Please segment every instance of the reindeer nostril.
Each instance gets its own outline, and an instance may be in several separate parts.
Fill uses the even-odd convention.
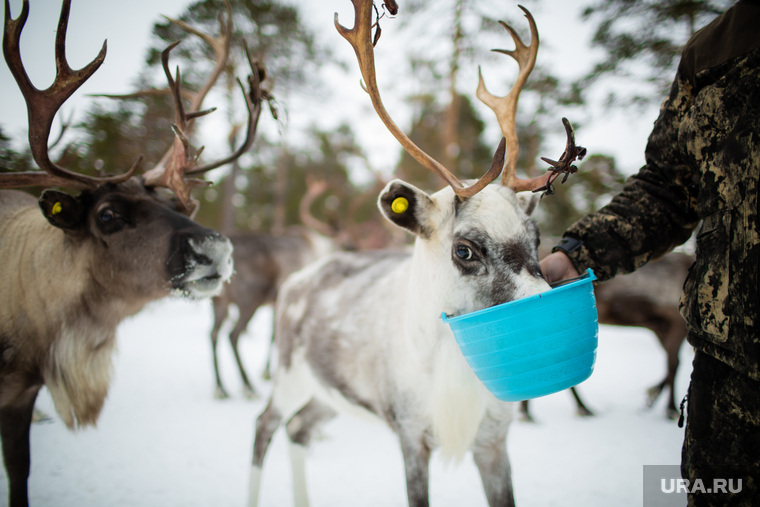
[[[199,254],[196,252],[194,256],[193,256],[195,261],[199,264],[204,265],[211,265],[213,261],[212,260],[212,259],[205,255],[201,254]]]
[[[189,237],[185,242],[185,246],[184,250],[187,263],[195,265],[202,265],[207,266],[212,264],[213,260],[207,255],[207,248],[204,248],[204,242],[200,242],[196,241]]]

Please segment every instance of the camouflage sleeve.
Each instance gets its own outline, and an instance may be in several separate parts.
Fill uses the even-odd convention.
[[[635,175],[629,178],[621,192],[606,206],[576,222],[566,231],[564,235],[582,240],[584,245],[569,254],[579,271],[591,267],[599,279],[604,280],[633,271],[652,259],[656,259],[687,240],[697,224],[696,196],[698,191],[698,173],[681,150],[683,144],[679,142],[679,126],[686,116],[693,102],[692,84],[687,80],[676,77],[667,100],[663,103],[646,148],[646,165]]]

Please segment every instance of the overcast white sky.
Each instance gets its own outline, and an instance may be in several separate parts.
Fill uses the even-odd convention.
[[[163,15],[178,16],[190,0],[132,0],[128,1],[73,0],[67,42],[68,59],[73,68],[80,68],[94,58],[104,40],[108,39],[108,53],[104,64],[64,107],[64,111],[82,114],[92,99],[87,93],[121,93],[131,91],[131,85],[143,63],[145,52],[149,45],[151,27]],[[335,86],[341,90],[334,104],[285,104],[293,128],[314,122],[327,126],[341,118],[348,118],[376,168],[382,171],[389,171],[398,153],[397,144],[375,117],[368,98],[358,87],[359,76],[350,46],[335,32],[332,13],[338,12],[342,23],[351,26],[353,18],[351,3],[347,0],[302,0],[296,3],[303,9],[304,19],[323,42],[334,47],[337,55],[348,63],[352,73],[336,76]],[[545,0],[541,2],[526,0],[524,4],[534,13],[541,37],[540,61],[554,66],[561,74],[575,76],[580,74],[590,62],[588,25],[580,22],[579,11],[591,0]],[[624,172],[634,172],[643,162],[643,152],[647,137],[657,113],[656,108],[640,115],[610,114],[595,110],[595,119],[576,132],[577,142],[589,148],[590,153],[614,154]],[[31,0],[31,13],[22,37],[22,56],[31,78],[38,88],[47,87],[54,77],[54,39],[60,7],[59,0]],[[379,84],[386,106],[402,128],[408,124],[408,114],[399,98],[388,94],[388,81],[395,78],[391,65],[398,57],[393,48],[393,22],[383,24],[383,38],[376,51]],[[25,138],[26,114],[23,99],[6,67],[1,65],[0,72],[0,123],[7,134],[16,139]],[[564,145],[564,132],[559,121],[567,112],[557,111],[557,152],[545,156],[559,156]],[[516,1],[504,0],[504,15],[524,22]],[[488,80],[490,70],[483,68],[493,93],[504,94],[512,83],[505,83],[500,91],[498,83]],[[473,62],[472,68],[463,70],[463,79],[474,79],[471,86],[474,96],[477,62]],[[14,18],[21,10],[21,0],[10,0]],[[508,58],[506,66],[517,68]],[[505,33],[505,47],[510,43]],[[499,140],[494,134],[494,147]],[[400,3],[402,17],[404,3]]]

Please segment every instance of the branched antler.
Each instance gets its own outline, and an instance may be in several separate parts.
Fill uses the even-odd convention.
[[[365,86],[376,112],[386,127],[408,153],[426,168],[443,178],[460,198],[467,198],[472,196],[498,177],[502,169],[505,153],[505,144],[503,140],[496,152],[493,162],[489,170],[476,183],[466,188],[459,179],[450,171],[423,151],[407,137],[393,121],[383,105],[376,82],[373,40],[371,33],[373,5],[372,0],[351,0],[355,11],[354,27],[349,29],[339,24],[337,12],[334,21],[337,30],[354,48]],[[397,9],[394,1],[390,8]]]
[[[519,96],[535,64],[539,45],[538,31],[535,21],[529,11],[522,6],[518,6],[524,11],[530,27],[531,39],[530,45],[524,44],[514,29],[502,21],[499,22],[510,34],[515,44],[515,50],[505,50],[497,49],[493,51],[508,55],[518,63],[519,71],[518,76],[512,88],[506,96],[498,97],[492,94],[486,89],[482,73],[479,68],[479,79],[476,96],[495,113],[503,136],[506,140],[508,156],[502,177],[502,184],[511,188],[515,191],[532,190],[537,187],[543,185],[543,181],[519,179],[516,174],[516,167],[519,154],[519,147],[516,122],[516,115]]]
[[[9,0],[5,0],[5,29],[3,39],[3,49],[6,61],[24,96],[29,114],[29,140],[33,158],[43,171],[4,173],[0,176],[0,187],[39,186],[62,186],[74,189],[94,188],[103,183],[116,183],[125,181],[133,175],[142,157],[125,174],[108,177],[92,177],[72,172],[51,161],[48,152],[48,140],[54,116],[65,100],[93,74],[104,60],[106,51],[105,42],[96,59],[81,70],[71,70],[65,55],[65,40],[71,0],[63,1],[56,39],[56,60],[57,72],[55,82],[47,90],[39,90],[32,85],[21,61],[19,47],[20,35],[28,16],[29,8],[28,0],[24,0],[22,11],[17,19],[11,18]],[[192,120],[210,113],[215,109],[200,110],[203,100],[224,70],[230,51],[230,39],[232,32],[232,17],[230,4],[226,1],[227,15],[219,14],[220,35],[216,37],[209,36],[178,20],[166,19],[204,40],[215,52],[215,67],[199,92],[189,95],[189,108],[184,107],[179,68],[173,77],[168,65],[169,53],[178,43],[171,44],[162,54],[162,64],[175,105],[175,118],[172,128],[175,135],[172,147],[155,167],[145,173],[142,177],[146,186],[163,186],[172,190],[189,214],[195,206],[190,196],[190,189],[205,182],[187,177],[199,175],[233,161],[249,149],[254,139],[262,101],[268,100],[274,115],[273,98],[260,85],[265,76],[263,67],[252,60],[246,47],[246,53],[252,72],[249,78],[249,92],[237,81],[245,98],[248,115],[248,126],[245,140],[234,153],[216,162],[196,165],[203,147],[191,156],[188,135]],[[147,94],[139,91],[135,96]]]
[[[317,219],[311,212],[311,207],[315,201],[327,191],[328,187],[328,182],[323,179],[319,179],[308,173],[306,179],[306,191],[299,203],[299,216],[303,224],[317,232],[327,237],[333,237],[336,233],[335,229],[328,224]]]
[[[100,177],[93,177],[73,172],[55,163],[50,159],[48,143],[53,120],[56,114],[65,101],[99,68],[106,56],[106,45],[105,41],[97,57],[82,69],[74,70],[69,66],[65,52],[65,44],[71,0],[64,0],[59,20],[55,43],[56,76],[52,85],[44,90],[39,90],[33,85],[24,68],[20,53],[20,36],[29,15],[29,1],[24,0],[21,13],[15,20],[11,16],[9,0],[5,0],[5,18],[3,40],[3,51],[6,62],[20,89],[27,105],[29,129],[28,136],[32,157],[43,172],[38,171],[7,173],[0,174],[0,187],[47,186],[60,186],[77,189],[93,188],[104,183],[117,183],[127,180],[134,174],[140,159],[125,173],[116,176]]]
[[[196,207],[189,195],[193,187],[206,183],[201,180],[188,178],[188,176],[197,176],[231,162],[238,158],[249,149],[255,138],[256,128],[260,114],[262,101],[271,97],[267,92],[261,89],[259,78],[265,75],[260,65],[252,60],[246,49],[252,72],[248,79],[250,90],[247,94],[242,84],[238,79],[238,84],[244,96],[248,113],[248,121],[245,139],[237,150],[228,156],[214,162],[201,165],[196,165],[203,148],[199,149],[195,156],[191,155],[187,132],[191,121],[214,111],[214,108],[203,110],[186,112],[182,100],[179,69],[176,70],[176,76],[172,77],[168,64],[169,53],[178,43],[173,43],[162,54],[162,62],[167,79],[172,90],[175,104],[175,120],[171,127],[175,135],[172,147],[155,167],[142,176],[146,185],[167,187],[173,191],[187,212],[191,212]]]
[[[517,191],[529,190],[535,192],[544,191],[548,194],[554,193],[552,184],[561,173],[566,174],[562,181],[566,181],[568,175],[577,171],[576,167],[570,164],[577,159],[582,159],[586,152],[585,148],[575,146],[573,129],[566,117],[562,119],[568,137],[567,148],[558,162],[542,158],[553,167],[545,174],[534,178],[522,179],[517,177],[516,168],[519,152],[516,121],[517,106],[520,92],[535,65],[539,44],[538,30],[534,19],[528,10],[520,5],[529,23],[531,35],[530,45],[524,44],[514,29],[502,21],[499,22],[510,34],[515,44],[515,50],[492,50],[510,56],[518,63],[519,73],[516,81],[509,93],[503,97],[497,97],[487,91],[480,69],[477,97],[495,113],[503,136],[507,139],[508,156],[501,183]]]
[[[246,46],[245,51],[252,72],[248,78],[249,89],[248,93],[238,79],[238,84],[245,99],[248,118],[246,136],[240,147],[228,156],[214,162],[197,165],[198,159],[203,148],[199,149],[194,155],[190,155],[189,134],[192,120],[212,112],[214,109],[200,110],[203,100],[224,69],[229,56],[232,27],[231,23],[232,15],[229,3],[225,1],[227,9],[227,19],[220,15],[220,36],[212,37],[179,20],[166,18],[171,22],[176,24],[186,31],[199,37],[211,47],[215,54],[215,67],[197,94],[186,94],[181,90],[179,68],[174,78],[169,70],[168,61],[170,52],[178,43],[172,44],[162,52],[162,63],[175,106],[175,120],[172,126],[175,137],[171,149],[167,151],[158,164],[142,176],[147,186],[163,186],[172,190],[188,213],[192,211],[196,205],[190,197],[191,188],[206,183],[201,180],[187,178],[191,176],[197,176],[233,161],[249,150],[254,140],[263,100],[269,101],[274,114],[271,95],[261,87],[261,82],[266,76],[263,66],[252,59]],[[186,96],[190,98],[189,107],[185,108],[183,100]]]
[[[549,175],[545,186],[534,190],[534,192],[543,191],[547,194],[552,194],[554,191],[552,184],[560,174],[565,173],[561,183],[565,182],[570,174],[574,174],[578,171],[577,167],[571,164],[576,160],[582,160],[585,156],[587,152],[586,148],[580,146],[576,146],[573,127],[567,119],[563,117],[562,122],[565,128],[567,137],[566,147],[558,162],[544,157],[540,158],[552,167],[548,169]]]
[[[262,64],[251,57],[248,47],[244,43],[244,49],[251,71],[248,77],[249,91],[247,95],[242,84],[238,79],[238,84],[245,98],[248,111],[248,121],[245,139],[239,148],[227,157],[186,171],[186,175],[199,175],[231,162],[238,158],[250,148],[255,138],[256,129],[264,100],[269,103],[271,114],[275,120],[279,116],[274,105],[274,99],[268,90],[262,88],[261,83],[266,77],[266,72]]]

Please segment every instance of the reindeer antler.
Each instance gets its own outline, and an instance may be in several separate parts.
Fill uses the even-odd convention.
[[[534,192],[543,191],[552,194],[552,183],[561,173],[565,173],[564,182],[569,174],[577,171],[577,167],[570,165],[576,158],[582,159],[586,152],[585,148],[575,147],[572,127],[567,119],[563,118],[568,138],[568,143],[565,151],[558,162],[542,158],[552,166],[546,174],[525,180],[516,176],[516,169],[519,151],[516,122],[516,114],[519,95],[535,65],[539,44],[538,30],[534,19],[529,11],[521,5],[517,6],[524,11],[529,23],[531,36],[530,45],[525,45],[513,28],[502,21],[498,21],[510,34],[515,44],[515,50],[492,50],[510,56],[518,63],[519,71],[518,76],[512,88],[506,96],[498,97],[492,94],[486,89],[482,74],[479,68],[479,79],[476,96],[495,113],[503,136],[506,140],[508,156],[502,177],[502,184],[511,188],[516,192],[529,190]]]
[[[248,119],[245,139],[239,148],[227,157],[187,170],[186,175],[198,175],[232,162],[250,149],[255,137],[258,121],[264,100],[269,102],[271,115],[277,120],[277,112],[273,105],[274,99],[270,92],[261,87],[261,83],[266,77],[266,72],[263,65],[251,57],[248,47],[244,42],[244,49],[251,71],[248,77],[249,90],[247,94],[242,84],[238,79],[238,84],[245,98],[248,111]]]
[[[468,198],[475,194],[498,177],[502,169],[505,153],[505,144],[503,139],[499,145],[490,168],[477,182],[466,188],[461,181],[446,168],[423,151],[407,137],[395,123],[385,109],[380,96],[376,81],[373,43],[371,33],[373,4],[373,0],[351,0],[355,11],[354,27],[350,30],[339,24],[337,12],[334,21],[337,30],[354,48],[365,86],[376,112],[387,128],[407,152],[426,168],[443,178],[454,190],[457,195],[462,198]],[[389,2],[391,13],[395,8],[395,2]]]
[[[183,93],[180,87],[180,74],[178,68],[173,78],[168,65],[169,53],[179,42],[172,44],[162,52],[162,63],[175,104],[175,121],[172,127],[175,137],[172,147],[165,154],[157,165],[142,176],[147,186],[162,186],[171,189],[188,213],[195,207],[190,196],[191,189],[203,181],[186,178],[201,174],[231,162],[238,158],[249,149],[254,140],[263,100],[271,100],[271,96],[260,85],[265,73],[262,66],[252,59],[246,46],[245,50],[251,70],[249,81],[250,90],[247,94],[242,84],[238,82],[245,98],[248,115],[248,125],[245,139],[239,148],[232,154],[214,162],[196,166],[202,147],[194,157],[190,155],[188,136],[192,120],[215,110],[200,110],[203,100],[224,69],[229,55],[230,41],[232,30],[230,5],[226,1],[227,13],[227,21],[220,14],[220,37],[212,37],[199,31],[180,21],[168,18],[173,23],[204,40],[214,51],[216,55],[214,69],[200,90],[191,96],[189,112],[186,112],[182,99]]]
[[[519,95],[527,80],[535,64],[539,43],[537,27],[534,19],[527,9],[519,5],[524,12],[529,22],[531,35],[531,44],[526,46],[512,27],[502,21],[498,22],[510,33],[515,44],[515,50],[493,50],[510,56],[517,61],[519,68],[518,76],[512,88],[506,96],[502,97],[495,96],[486,90],[482,74],[479,68],[479,79],[476,96],[495,113],[503,136],[506,140],[508,153],[507,160],[502,177],[502,184],[511,188],[515,191],[530,190],[542,185],[538,180],[523,180],[516,177],[516,168],[519,152],[519,147],[516,124],[516,114]]]
[[[545,186],[534,189],[534,192],[540,191],[544,191],[548,194],[554,193],[552,184],[559,175],[564,173],[564,177],[561,183],[565,182],[570,174],[574,174],[578,170],[576,166],[571,164],[576,160],[582,160],[585,156],[587,152],[586,148],[581,146],[576,146],[573,127],[567,119],[563,117],[562,122],[565,128],[567,137],[566,147],[558,162],[541,156],[542,160],[550,165],[547,175],[540,177],[546,180]]]
[[[164,16],[169,22],[178,26],[187,32],[197,36],[203,40],[214,52],[216,56],[215,61],[215,65],[209,77],[202,87],[193,97],[190,104],[190,110],[193,111],[199,110],[205,97],[214,85],[219,77],[223,72],[229,56],[232,30],[232,18],[231,7],[228,1],[225,0],[225,6],[227,14],[226,20],[221,12],[219,16],[219,26],[220,32],[218,37],[214,37],[198,30],[183,21]]]
[[[331,237],[335,235],[336,231],[328,224],[317,219],[311,212],[311,207],[316,200],[328,190],[328,182],[323,179],[319,179],[308,173],[306,179],[306,183],[307,189],[299,203],[299,215],[303,224],[317,232],[327,237]]]
[[[20,53],[20,36],[29,15],[29,1],[24,0],[21,13],[15,20],[11,16],[9,0],[5,0],[5,18],[3,40],[3,51],[6,62],[20,89],[27,105],[29,129],[29,143],[33,159],[44,172],[39,171],[8,173],[0,174],[0,187],[45,186],[61,186],[78,189],[92,188],[104,183],[115,183],[127,180],[133,175],[140,159],[124,174],[106,177],[93,177],[73,172],[51,161],[48,150],[48,142],[53,120],[57,112],[63,104],[99,67],[105,59],[106,49],[105,41],[97,57],[82,69],[74,70],[68,64],[65,52],[65,43],[71,0],[64,0],[59,20],[55,43],[56,76],[52,85],[44,90],[39,90],[33,85],[24,68]]]

